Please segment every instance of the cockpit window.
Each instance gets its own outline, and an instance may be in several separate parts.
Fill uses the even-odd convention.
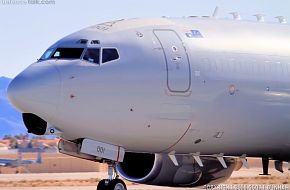
[[[104,48],[102,51],[102,63],[104,63],[114,60],[119,59],[119,55],[117,49],[113,48]]]
[[[88,61],[91,62],[98,64],[99,64],[100,56],[100,49],[96,48],[88,48],[87,51],[86,51],[84,56],[83,59]]]
[[[55,49],[49,49],[47,50],[46,50],[44,54],[41,56],[40,60],[45,60],[49,59],[54,50]]]
[[[102,52],[100,48],[87,48],[83,56],[83,60],[98,64],[103,63],[104,63],[119,59],[119,54],[116,48],[102,48]],[[49,49],[41,56],[40,60],[55,59],[78,59],[82,58],[82,55],[84,51],[84,48],[57,48],[56,50],[54,49]]]
[[[83,52],[84,48],[57,48],[51,57],[51,58],[60,59],[79,59],[81,56]]]

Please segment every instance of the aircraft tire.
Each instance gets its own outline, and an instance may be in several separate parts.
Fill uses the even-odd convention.
[[[126,184],[120,179],[115,179],[111,181],[110,181],[108,190],[127,190]]]
[[[109,186],[108,188],[109,184],[106,184],[106,180],[104,179],[100,181],[97,186],[97,190],[108,190]]]

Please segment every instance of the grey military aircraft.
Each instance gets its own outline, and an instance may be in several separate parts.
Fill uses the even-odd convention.
[[[32,164],[41,164],[42,162],[42,154],[43,150],[38,148],[22,148],[17,150],[18,154],[17,159],[0,159],[0,167],[6,167],[17,168],[22,166],[26,166]],[[25,153],[34,153],[32,152],[37,152],[37,156],[36,160],[23,160],[23,158],[22,154]]]
[[[290,28],[282,16],[279,23],[265,23],[262,15],[257,15],[258,21],[242,21],[238,13],[233,13],[235,20],[221,20],[214,17],[162,18],[127,19],[99,24],[81,30],[65,37],[48,48],[41,58],[18,75],[9,85],[8,94],[10,101],[23,115],[23,120],[29,132],[38,135],[57,135],[62,139],[59,143],[59,151],[65,154],[93,161],[108,163],[108,178],[101,181],[98,185],[98,190],[126,190],[126,185],[118,176],[136,183],[175,187],[193,187],[221,183],[230,177],[233,171],[243,166],[248,167],[247,157],[261,157],[263,162],[263,174],[267,176],[269,160],[275,160],[277,170],[283,171],[282,164],[290,159]]]

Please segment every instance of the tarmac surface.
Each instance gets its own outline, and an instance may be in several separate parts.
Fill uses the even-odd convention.
[[[8,187],[1,188],[0,186],[0,190],[96,190],[96,187],[94,186],[84,186],[78,187],[80,186],[77,186],[73,187],[10,187],[12,188]],[[186,189],[188,190],[188,188],[175,188],[159,187],[143,185],[133,185],[128,187],[128,190],[186,190]],[[192,188],[189,189],[193,190],[197,190],[198,189]]]
[[[0,183],[11,182],[11,183],[18,182],[38,180],[42,181],[59,180],[70,180],[71,185],[67,186],[66,185],[62,186],[40,187],[21,187],[23,186],[17,187],[1,187],[0,185],[0,190],[96,190],[97,182],[92,182],[96,185],[88,186],[84,185],[78,187],[74,180],[78,180],[97,179],[95,178],[101,179],[106,177],[106,172],[90,172],[88,173],[53,173],[31,174],[0,174]],[[261,173],[261,168],[253,168],[249,169],[243,168],[241,170],[233,173],[231,179],[241,179],[245,178],[246,180],[250,180],[250,184],[257,184],[256,178],[259,178],[259,174]],[[129,184],[128,186],[128,190],[188,190],[188,188],[175,188],[161,187],[153,186]],[[290,172],[287,167],[284,174],[278,172],[271,168],[270,171],[271,175],[268,179],[274,178],[274,180],[277,178],[282,178],[287,181],[290,181]],[[290,182],[283,186],[283,190],[290,190]],[[274,185],[273,188],[266,188],[270,190],[276,189]],[[243,181],[239,181],[238,180],[239,184],[243,184]],[[190,188],[191,190],[197,190],[197,188]],[[280,185],[283,185],[281,182]]]

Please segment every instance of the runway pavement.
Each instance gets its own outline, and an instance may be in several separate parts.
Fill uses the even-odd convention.
[[[12,187],[0,186],[0,190],[95,190],[96,188],[97,182],[93,181],[93,183],[87,184],[93,186],[86,186],[86,183],[79,186],[76,182],[77,180],[100,179],[105,178],[107,174],[104,172],[99,173],[95,172],[90,173],[59,173],[27,174],[0,174],[0,183],[6,183],[4,182],[12,183],[32,181],[37,181],[38,180],[43,182],[53,180],[69,180],[69,185],[56,186],[46,187]],[[256,184],[259,177],[259,173],[261,173],[261,168],[254,168],[248,169],[242,168],[239,172],[234,172],[231,179],[237,179],[239,180],[244,178],[252,184]],[[161,187],[142,185],[137,185],[128,185],[128,190],[188,190],[188,188],[173,188]],[[273,174],[268,178],[265,179],[275,178],[273,179],[279,178],[283,178],[285,182],[290,180],[290,171],[287,171],[283,174],[278,172],[271,168],[269,173]],[[285,186],[287,190],[290,190],[289,184]],[[244,182],[236,181],[240,184]],[[191,189],[196,190],[196,188],[189,188]],[[284,183],[278,182],[282,185]],[[235,184],[234,182],[230,184]],[[261,182],[264,183],[265,181]]]
[[[96,190],[96,187],[94,186],[84,186],[80,187],[74,186],[76,187],[23,187],[3,188],[0,187],[0,190]],[[129,185],[128,190],[188,190],[188,188],[174,188],[160,187],[141,185],[137,185],[139,186],[130,186]],[[198,190],[195,188],[189,188],[192,190]]]
[[[0,182],[3,181],[13,181],[32,180],[81,180],[86,179],[97,178],[101,179],[106,178],[107,174],[106,172],[84,172],[80,173],[45,173],[33,174],[29,173],[17,174],[1,174],[0,177]],[[1,188],[0,186],[0,190],[2,190]]]
[[[45,173],[33,174],[29,173],[17,174],[1,174],[0,177],[0,182],[3,181],[11,181],[32,180],[78,180],[95,178],[102,179],[107,177],[107,173],[105,172],[83,172],[81,173]],[[253,168],[249,169],[243,168],[241,170],[237,172],[233,172],[232,177],[231,175],[232,178],[247,177],[258,177],[262,170],[261,168]],[[272,168],[270,168],[269,171],[272,175],[273,176],[280,176],[289,175],[290,171],[287,171],[287,169],[285,169],[285,173],[283,174],[279,172]],[[2,190],[1,187],[0,190]]]
[[[107,173],[105,172],[92,172],[88,173],[53,173],[31,174],[1,174],[0,177],[0,182],[12,181],[14,182],[21,181],[44,180],[42,181],[51,180],[83,180],[95,178],[101,179],[106,177]],[[97,182],[96,185],[92,186],[63,186],[57,187],[53,186],[49,187],[0,187],[0,190],[96,190],[96,188]],[[129,185],[127,190],[184,190],[188,190],[188,188],[176,188],[160,187],[144,185]],[[196,188],[190,188],[194,190]]]

